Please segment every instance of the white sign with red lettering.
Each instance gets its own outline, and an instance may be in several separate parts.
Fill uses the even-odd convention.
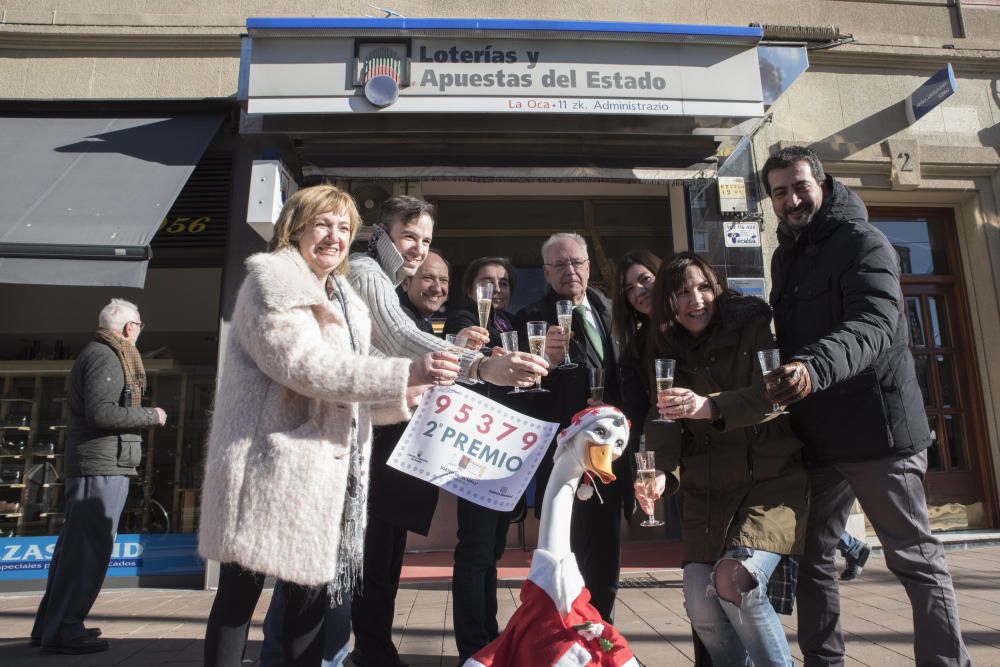
[[[388,460],[390,466],[408,474],[427,481],[471,502],[500,511],[512,510],[528,485],[558,428],[558,424],[531,418],[460,386],[436,388],[426,393],[399,442]]]

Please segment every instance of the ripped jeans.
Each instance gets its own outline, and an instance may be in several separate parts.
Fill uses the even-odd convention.
[[[768,581],[782,558],[780,554],[740,547],[726,551],[716,563],[687,563],[683,569],[683,586],[685,607],[693,627],[710,654],[714,665],[724,665],[728,667],[750,666],[752,660],[755,667],[785,667],[793,664],[784,630],[767,596]],[[715,583],[716,569],[726,560],[740,562],[757,585],[742,593],[742,604],[738,606],[718,596]]]

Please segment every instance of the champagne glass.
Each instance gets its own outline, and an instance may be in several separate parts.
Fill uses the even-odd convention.
[[[445,334],[445,341],[447,345],[447,352],[461,358],[465,352],[465,347],[467,344],[467,336],[463,334]],[[450,386],[440,387],[440,391],[447,393],[456,393],[454,389]]]
[[[597,403],[603,403],[605,372],[604,367],[590,367],[588,370],[589,378],[590,396],[593,401]]]
[[[673,387],[674,372],[676,365],[676,360],[672,359],[655,359],[655,372],[657,397],[662,399],[662,393],[667,390]],[[674,420],[659,417],[653,421],[659,422],[672,423]]]
[[[527,323],[527,331],[530,353],[539,357],[545,358],[545,335],[548,325],[546,321],[531,321]],[[549,392],[541,387],[541,376],[539,376],[535,388],[528,390],[528,392]]]
[[[650,498],[654,497],[656,493],[656,480],[655,459],[654,452],[650,451],[640,451],[635,454],[637,466],[637,480],[644,486],[646,495]],[[654,527],[664,525],[665,522],[655,519],[655,507],[650,501],[650,507],[652,511],[647,511],[648,519],[639,524],[643,527]]]
[[[781,366],[780,353],[779,349],[766,349],[757,352],[759,362],[765,378],[774,370]],[[776,403],[772,403],[772,410],[765,416],[772,417],[784,414],[788,414],[787,411],[783,410],[782,406]]]
[[[504,350],[510,353],[518,351],[518,335],[516,331],[509,331],[500,333],[501,344]],[[522,393],[525,391],[516,386],[513,389],[507,392],[509,394]]]
[[[492,306],[494,287],[493,283],[484,281],[476,284],[475,288],[479,321],[480,327],[486,328]]]
[[[571,300],[561,300],[556,303],[557,316],[559,325],[567,335],[572,331],[573,303]],[[568,340],[564,348],[564,360],[555,368],[566,370],[577,368],[577,364],[571,361],[568,348],[569,347]]]
[[[448,351],[453,354],[460,357],[464,354],[467,343],[467,336],[463,334],[446,334],[445,337],[446,344],[448,345]]]

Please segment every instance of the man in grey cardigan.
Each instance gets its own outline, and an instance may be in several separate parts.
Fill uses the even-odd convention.
[[[379,222],[373,228],[367,253],[351,254],[348,280],[368,306],[372,323],[372,346],[385,355],[417,359],[428,352],[436,352],[433,371],[448,371],[448,379],[437,384],[452,384],[455,367],[445,341],[422,331],[402,309],[395,289],[404,279],[414,275],[427,256],[433,236],[433,206],[422,199],[401,195],[386,200],[380,209]],[[457,382],[470,385],[486,382],[500,386],[530,387],[539,376],[547,375],[548,364],[541,358],[521,351],[502,355],[502,350],[485,357],[477,351],[467,351],[458,359]],[[480,327],[469,327],[461,332],[466,334],[470,345],[485,345],[489,340],[486,330]]]
[[[43,653],[77,654],[99,652],[110,647],[98,628],[84,628],[84,622],[100,590],[109,564],[119,519],[127,497],[130,477],[134,477],[141,458],[141,434],[147,427],[165,425],[166,414],[162,409],[141,407],[140,402],[145,386],[145,371],[135,344],[143,327],[136,305],[114,298],[99,314],[99,328],[94,340],[84,347],[74,364],[69,378],[67,435],[65,469],[65,521],[57,541],[49,569],[46,590],[39,607],[31,634],[32,645],[41,645]]]

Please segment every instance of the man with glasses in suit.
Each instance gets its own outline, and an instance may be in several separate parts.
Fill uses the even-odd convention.
[[[589,404],[589,368],[603,368],[605,372],[604,402],[621,406],[616,351],[612,334],[611,301],[589,285],[591,265],[585,239],[576,233],[556,233],[542,244],[543,272],[548,288],[542,299],[523,308],[517,315],[517,330],[524,336],[527,321],[545,321],[550,324],[546,337],[546,354],[550,362],[549,373],[542,383],[550,394],[535,394],[525,401],[524,411],[533,416],[567,426],[572,416]],[[622,517],[631,515],[635,506],[632,489],[634,478],[632,457],[630,453],[615,461],[613,469],[617,479],[609,486],[595,480],[595,492],[589,500],[576,499],[572,516],[571,545],[594,606],[605,620],[613,622],[620,567],[620,530]],[[540,503],[552,466],[551,448],[536,472],[536,514],[540,515]],[[574,308],[572,332],[563,331],[558,325],[556,301],[571,300]],[[558,369],[568,347],[570,358],[578,365],[571,369]]]

